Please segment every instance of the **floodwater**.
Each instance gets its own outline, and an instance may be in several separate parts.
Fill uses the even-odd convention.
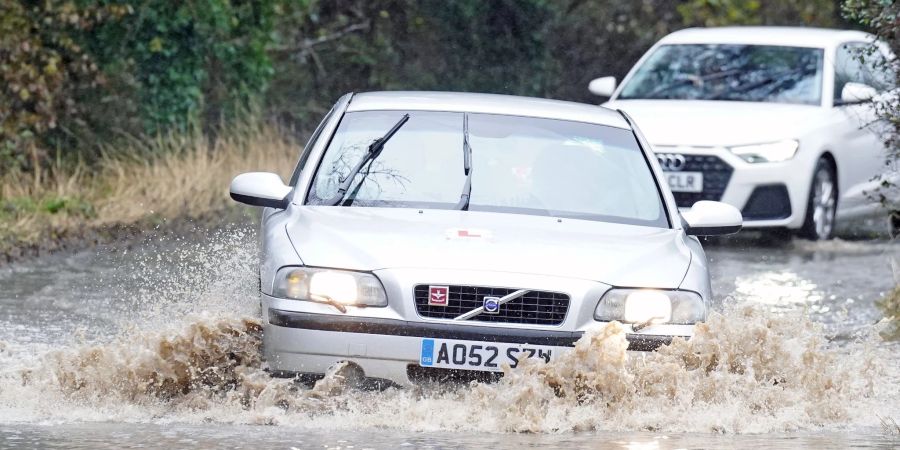
[[[890,328],[877,304],[900,280],[893,261],[900,263],[900,244],[883,241],[792,242],[781,246],[761,246],[743,238],[706,246],[713,270],[716,311],[692,339],[649,354],[626,353],[624,336],[616,325],[600,329],[582,339],[574,350],[548,366],[527,365],[494,384],[357,391],[341,383],[340,377],[327,377],[312,389],[267,376],[259,352],[260,339],[254,270],[256,247],[254,232],[238,229],[210,233],[204,238],[161,238],[130,247],[116,246],[34,260],[0,269],[0,448],[174,448],[439,448],[602,447],[630,449],[808,447],[900,447],[900,344],[880,337]]]

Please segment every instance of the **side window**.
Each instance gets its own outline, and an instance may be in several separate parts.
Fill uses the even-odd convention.
[[[891,65],[883,53],[879,49],[872,46],[861,47],[861,52],[862,62],[865,70],[864,74],[865,84],[874,87],[880,92],[894,88],[894,74]]]
[[[843,44],[837,50],[835,60],[834,99],[840,101],[842,91],[845,85],[850,82],[857,83],[865,83],[863,66],[860,60],[860,53],[858,49],[858,45],[850,44]]]
[[[301,172],[310,156],[311,151],[316,142],[317,142],[324,127],[334,113],[334,107],[326,115],[317,127],[306,144],[301,155],[297,165],[292,173],[289,184],[291,187],[295,187]]]
[[[843,87],[848,82],[862,83],[872,87],[881,92],[893,88],[893,73],[889,63],[879,48],[867,43],[847,43],[838,48],[835,60],[835,99],[840,99]]]

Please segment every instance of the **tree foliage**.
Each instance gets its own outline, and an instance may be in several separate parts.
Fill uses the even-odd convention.
[[[836,0],[453,0],[3,0],[0,13],[0,125],[0,168],[23,167],[52,153],[88,158],[100,143],[108,143],[125,136],[152,134],[199,124],[214,129],[234,114],[253,108],[307,128],[344,92],[380,89],[426,89],[508,93],[594,102],[585,88],[591,78],[606,75],[622,76],[640,55],[660,37],[681,27],[733,24],[788,24],[835,25]]]
[[[836,0],[741,1],[737,0],[631,0],[501,0],[486,2],[479,0],[336,0],[307,2],[279,19],[277,45],[274,53],[276,72],[266,105],[284,116],[303,120],[321,113],[335,97],[345,92],[378,89],[430,89],[520,94],[589,102],[594,101],[586,89],[587,83],[596,76],[613,75],[621,78],[647,48],[664,35],[682,27],[716,24],[838,25]]]
[[[118,136],[157,132],[201,121],[216,123],[221,115],[244,108],[264,93],[273,70],[267,51],[272,40],[273,22],[279,3],[268,0],[233,1],[225,0],[80,0],[5,0],[0,15],[0,96],[0,162],[7,168],[13,166],[26,167],[39,158],[37,148],[77,149],[83,153],[97,150],[94,143]]]
[[[80,38],[108,20],[113,20],[127,13],[127,7],[113,5],[105,7],[99,5],[81,6],[74,3],[48,0],[44,2],[22,2],[14,0],[3,2],[0,10],[0,101],[0,161],[13,161],[23,166],[29,164],[25,156],[31,156],[33,164],[38,158],[35,137],[57,133],[60,122],[70,118],[77,118],[84,108],[76,99],[79,91],[98,89],[104,80],[91,54],[85,50]]]
[[[833,24],[838,19],[839,9],[835,2],[795,0],[691,0],[678,6],[678,10],[687,22],[703,26],[721,26],[738,24],[743,25],[790,25],[805,24],[828,25]]]
[[[90,37],[88,44],[107,73],[128,77],[127,81],[137,89],[135,97],[145,130],[152,132],[184,124],[201,116],[216,119],[223,112],[259,97],[264,91],[273,71],[267,52],[271,40],[272,22],[278,3],[265,0],[234,1],[222,0],[141,0],[131,2],[130,14],[117,21],[106,24]]]

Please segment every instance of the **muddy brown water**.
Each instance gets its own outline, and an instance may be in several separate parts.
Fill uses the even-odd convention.
[[[254,268],[256,247],[253,231],[211,232],[206,239],[167,237],[127,248],[115,246],[33,260],[0,268],[0,448],[443,448],[594,447],[636,449],[794,447],[798,448],[893,447],[900,445],[900,344],[880,339],[882,311],[875,304],[899,282],[891,264],[900,262],[900,244],[882,240],[815,242],[795,241],[779,246],[761,246],[755,241],[740,239],[707,244],[716,296],[715,313],[692,340],[649,355],[624,352],[624,336],[614,326],[598,330],[581,341],[575,351],[549,366],[529,365],[494,384],[359,392],[330,376],[311,390],[267,375],[260,359]]]

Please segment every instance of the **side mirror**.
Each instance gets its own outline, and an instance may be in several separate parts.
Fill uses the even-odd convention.
[[[742,227],[742,215],[738,209],[730,205],[724,203],[713,201],[698,201],[689,210],[682,213],[682,217],[687,224],[686,232],[691,235],[702,236],[706,236],[725,235],[737,233]]]
[[[844,85],[841,94],[841,104],[849,104],[865,102],[874,98],[877,94],[877,90],[874,88],[865,84],[859,83],[849,82]]]
[[[606,77],[596,78],[589,83],[588,90],[595,95],[606,97],[611,97],[616,88],[616,78],[612,76],[608,76]]]
[[[293,188],[285,185],[280,177],[274,173],[262,172],[252,172],[241,174],[235,177],[231,183],[230,188],[230,195],[233,200],[253,206],[269,207],[282,209],[287,206],[287,197]]]

